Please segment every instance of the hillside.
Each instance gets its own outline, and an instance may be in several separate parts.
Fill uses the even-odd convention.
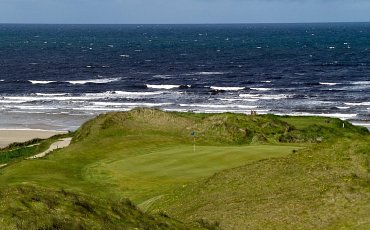
[[[319,213],[323,223],[337,223],[352,226],[356,223],[368,223],[364,215],[367,210],[369,172],[367,162],[369,156],[368,133],[366,129],[353,126],[338,119],[311,117],[282,117],[271,115],[250,116],[241,114],[202,114],[167,112],[149,109],[135,109],[131,111],[104,114],[85,123],[73,136],[72,144],[67,148],[57,150],[43,159],[25,160],[21,157],[13,159],[7,167],[0,169],[0,191],[25,190],[25,194],[9,191],[6,196],[8,201],[32,197],[33,192],[50,195],[67,202],[60,202],[56,212],[49,213],[52,220],[55,215],[67,216],[74,211],[76,216],[87,216],[75,210],[72,198],[63,198],[62,191],[90,199],[97,204],[96,209],[101,211],[91,214],[81,222],[86,228],[103,226],[100,220],[110,213],[111,205],[127,198],[144,210],[151,210],[152,214],[163,213],[181,221],[186,221],[188,226],[200,226],[212,228],[219,222],[222,228],[229,229],[245,226],[256,228],[263,226],[274,228],[286,225],[310,227],[315,226]],[[327,204],[319,197],[321,189],[325,189],[328,201],[335,185],[352,191],[353,204],[365,203],[349,209],[344,202]],[[46,213],[49,206],[45,202],[40,206],[32,201],[32,205],[16,202],[11,206],[26,213],[26,223],[33,212]],[[349,214],[336,222],[329,218],[330,213],[324,210],[329,206],[338,211],[340,217],[347,210]],[[153,222],[147,222],[143,213],[144,223],[153,226],[165,222],[174,226],[184,227],[172,219],[157,219]],[[122,222],[112,219],[112,226],[122,226]],[[313,206],[306,202],[307,198],[314,199]],[[66,218],[69,224],[78,220]],[[298,215],[297,210],[291,207],[297,207],[303,212]],[[16,218],[8,215],[5,220]],[[292,213],[302,217],[293,218]],[[138,224],[141,217],[137,212]],[[308,216],[312,217],[312,221],[307,221]],[[354,222],[342,222],[349,219]],[[6,149],[4,153],[13,149]],[[194,152],[194,139],[196,147]]]
[[[177,229],[188,229],[182,224],[163,215],[154,216],[144,213],[137,208],[129,200],[123,199],[118,202],[107,200],[98,199],[87,195],[69,192],[64,190],[53,190],[30,185],[19,185],[3,188],[0,192],[0,228],[4,230],[9,229],[76,229]]]

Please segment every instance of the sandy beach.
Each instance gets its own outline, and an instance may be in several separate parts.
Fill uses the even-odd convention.
[[[59,134],[65,133],[65,131],[46,130],[32,129],[17,129],[19,130],[13,129],[0,129],[0,148],[4,147],[12,143],[17,142],[23,142],[36,138],[48,138],[54,135]]]

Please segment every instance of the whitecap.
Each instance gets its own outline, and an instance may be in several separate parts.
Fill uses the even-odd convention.
[[[338,109],[342,109],[343,110],[351,108],[349,107],[341,106],[337,106]]]
[[[67,93],[36,93],[37,96],[63,96],[67,95]]]
[[[341,83],[337,83],[323,82],[319,82],[320,85],[325,85],[332,86],[340,84]]]
[[[265,80],[260,82],[264,83],[271,83],[273,81],[269,80]]]
[[[4,99],[0,100],[0,104],[19,104],[27,102],[28,101],[22,100],[24,101],[20,100],[2,100]]]
[[[58,108],[47,106],[43,106],[27,105],[15,105],[10,107],[13,108],[25,110],[54,110],[58,109]]]
[[[92,106],[85,106],[77,108],[72,108],[72,110],[83,111],[127,111],[130,109],[126,108],[127,109],[123,108],[107,108]]]
[[[239,97],[251,99],[255,99],[268,100],[274,100],[285,99],[291,97],[291,95],[282,94],[272,95],[253,94],[239,94]]]
[[[225,73],[226,72],[198,72],[194,74],[198,75],[221,75]]]
[[[370,102],[364,102],[354,103],[348,102],[343,104],[346,104],[344,105],[353,106],[369,106],[370,104]]]
[[[198,110],[189,110],[195,113],[229,113],[227,112],[234,113],[239,113],[244,114],[248,113],[248,115],[250,111],[241,110],[229,109],[210,109],[212,110],[206,109],[202,109]],[[253,109],[253,111],[255,111],[259,114],[266,114],[271,110],[263,109],[259,110]]]
[[[157,74],[159,75],[154,75],[153,78],[170,79],[172,75],[163,75]]]
[[[210,88],[215,90],[228,91],[237,91],[245,89],[245,87],[225,87],[211,86]]]
[[[147,88],[158,89],[168,89],[166,90],[171,89],[178,88],[181,86],[179,85],[153,85],[147,84],[147,86],[146,84]]]
[[[351,84],[356,85],[370,85],[370,81],[354,81],[356,82],[351,82]]]
[[[273,89],[269,88],[250,88],[251,90],[262,91],[269,91]]]
[[[121,80],[121,78],[103,78],[99,79],[93,79],[83,80],[79,80],[65,81],[71,84],[85,84],[89,83],[102,84],[113,82]]]
[[[233,108],[248,109],[257,108],[257,106],[246,105],[242,105],[232,104],[228,105],[210,104],[180,104],[181,107],[192,107],[209,108]]]
[[[36,80],[28,80],[30,83],[35,84],[47,84],[57,82],[55,81],[50,81]]]
[[[135,92],[119,91],[113,91],[113,94],[128,96],[144,96],[159,95],[164,93],[159,91],[153,92]],[[112,94],[112,92],[109,92],[107,93]]]
[[[350,118],[354,118],[358,115],[356,114],[350,114],[332,113],[325,114],[321,113],[311,113],[295,112],[296,113],[279,114],[278,113],[275,115],[280,115],[297,116],[312,116],[327,117],[338,118],[343,120],[352,119]]]
[[[94,105],[99,106],[121,106],[128,107],[126,106],[133,107],[153,107],[164,106],[171,105],[171,103],[148,103],[144,102],[140,103],[139,102],[135,103],[127,102],[93,102]]]

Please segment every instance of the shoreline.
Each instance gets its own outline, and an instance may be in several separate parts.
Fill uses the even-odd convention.
[[[54,135],[67,133],[67,131],[54,130],[32,129],[24,129],[0,128],[0,148],[3,148],[7,146],[12,143],[19,142],[25,142],[32,139],[37,138],[45,139],[54,136]]]

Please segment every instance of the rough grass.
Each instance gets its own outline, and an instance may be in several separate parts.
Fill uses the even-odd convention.
[[[102,200],[91,196],[67,191],[62,189],[58,190],[47,189],[29,185],[19,185],[2,189],[0,193],[0,228],[4,230],[17,229],[38,230],[45,229],[84,229],[88,230],[93,229],[157,229],[189,229],[182,224],[162,215],[153,216],[142,212],[128,200],[124,199],[119,201]]]

